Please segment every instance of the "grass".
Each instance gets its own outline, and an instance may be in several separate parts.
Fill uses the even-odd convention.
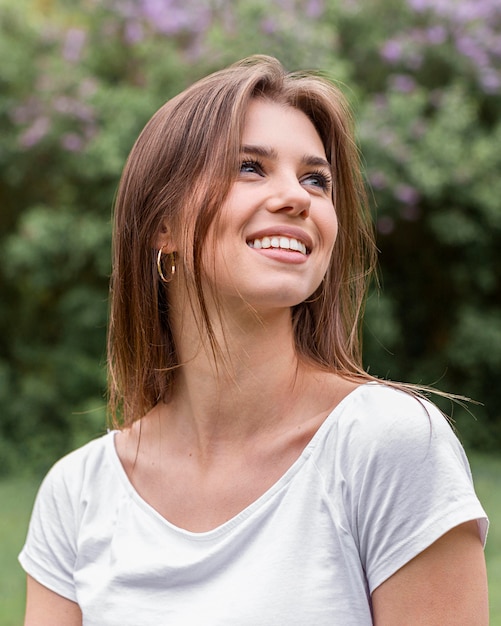
[[[34,498],[39,481],[35,479],[22,478],[11,478],[0,482],[0,499],[2,512],[0,516],[0,625],[5,626],[21,626],[23,621],[25,594],[24,574],[17,562],[17,555],[23,543]],[[489,578],[491,618],[491,626],[501,626],[501,498],[499,498],[499,484],[501,480],[501,458],[473,453],[470,457],[477,492],[490,518],[491,525],[486,550],[486,555]]]
[[[0,501],[1,505],[0,524],[0,625],[5,626],[21,626],[23,622],[25,595],[25,577],[17,561],[17,556],[24,541],[27,529],[29,518],[39,480],[31,479],[11,478],[0,482]]]
[[[501,626],[501,499],[499,495],[499,484],[501,480],[501,456],[487,456],[475,454],[469,454],[477,493],[490,519],[490,526],[486,548],[486,556],[489,580],[489,586],[491,626]]]

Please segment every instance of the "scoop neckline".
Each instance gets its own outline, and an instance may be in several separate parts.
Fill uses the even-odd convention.
[[[369,381],[361,384],[346,395],[328,414],[299,456],[274,484],[241,511],[225,522],[209,530],[198,532],[185,529],[171,522],[159,512],[140,495],[130,480],[119,457],[115,444],[115,436],[119,430],[113,430],[108,433],[108,451],[114,468],[117,473],[121,483],[128,495],[141,509],[164,525],[168,529],[191,540],[200,541],[209,541],[227,533],[250,517],[282,490],[287,487],[295,476],[302,468],[323,436],[324,432],[329,430],[331,424],[350,402],[370,385],[374,382]]]

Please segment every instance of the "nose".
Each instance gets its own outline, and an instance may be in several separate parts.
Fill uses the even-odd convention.
[[[291,215],[306,218],[310,215],[311,197],[309,193],[300,182],[295,175],[282,175],[276,177],[270,190],[270,195],[266,204],[267,210],[271,212],[282,212]]]

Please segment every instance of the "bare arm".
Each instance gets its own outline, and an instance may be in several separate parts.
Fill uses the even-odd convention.
[[[24,626],[82,626],[82,615],[79,606],[75,603],[55,593],[39,583],[29,575],[27,578],[27,597],[26,612]]]
[[[473,521],[462,524],[448,532],[431,546],[399,570],[375,590],[372,596],[375,626],[487,626],[489,622],[487,580],[484,555],[478,532],[477,523]]]

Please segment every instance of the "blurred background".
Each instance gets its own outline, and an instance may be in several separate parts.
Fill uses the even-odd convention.
[[[497,0],[67,0],[0,0],[0,474],[5,480],[26,474],[39,478],[57,457],[103,432],[106,426],[105,351],[112,204],[121,170],[136,137],[155,109],[196,79],[252,53],[275,54],[288,69],[317,69],[339,82],[354,110],[380,249],[379,288],[374,286],[368,302],[365,330],[365,367],[376,376],[424,384],[472,398],[480,404],[440,406],[454,418],[462,442],[478,464],[479,482],[488,462],[491,476],[501,443],[501,3]]]
[[[3,475],[27,465],[41,471],[56,457],[102,431],[105,425],[105,345],[112,203],[123,163],[138,133],[157,107],[198,78],[256,51],[278,56],[288,69],[316,68],[338,81],[353,105],[378,234],[380,287],[369,298],[365,334],[365,364],[377,376],[426,384],[475,399],[480,405],[444,407],[454,418],[466,446],[489,451],[501,449],[501,15],[500,0],[206,0],[0,0],[0,456]]]

